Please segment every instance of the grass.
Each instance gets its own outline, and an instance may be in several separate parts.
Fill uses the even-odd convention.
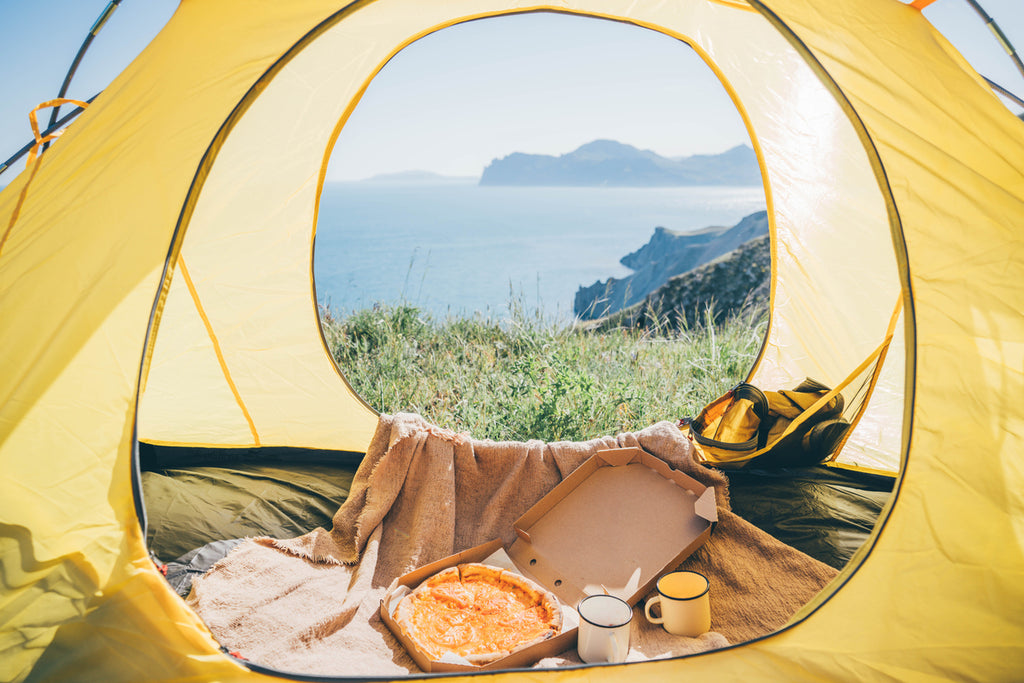
[[[530,315],[512,301],[509,318],[502,321],[480,317],[436,319],[415,307],[402,304],[378,306],[342,317],[328,310],[322,311],[323,328],[333,354],[352,386],[373,406],[385,413],[416,412],[435,424],[493,440],[581,440],[642,428],[655,422],[695,415],[701,407],[745,377],[760,347],[766,326],[763,312],[747,310],[716,325],[710,323],[679,329],[658,320],[646,329],[619,329],[594,333],[576,325],[546,321],[542,315]],[[705,311],[704,321],[713,320],[712,311]]]

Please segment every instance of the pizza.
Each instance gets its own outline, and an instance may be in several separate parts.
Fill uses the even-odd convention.
[[[424,581],[400,601],[394,613],[395,623],[416,646],[434,660],[439,660],[447,653],[459,655],[475,665],[487,664],[518,650],[557,635],[561,631],[562,617],[558,601],[553,595],[534,582],[516,573],[483,564],[471,563],[445,569]]]

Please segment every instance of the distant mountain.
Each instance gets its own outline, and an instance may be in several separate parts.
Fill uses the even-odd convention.
[[[658,226],[649,242],[638,250],[623,257],[620,262],[635,272],[621,279],[611,278],[578,289],[574,301],[574,313],[583,320],[603,317],[643,301],[672,278],[712,261],[736,249],[745,243],[768,233],[767,211],[761,211],[745,217],[733,227],[710,227],[694,232],[679,233]]]
[[[376,175],[359,182],[386,183],[421,183],[458,182],[471,182],[477,179],[470,176],[463,177],[461,176],[448,176],[429,171],[421,170],[410,170]]]
[[[479,185],[546,186],[597,186],[640,187],[714,185],[748,186],[761,184],[760,170],[753,149],[743,144],[716,155],[698,155],[669,159],[649,150],[641,150],[627,144],[609,140],[598,140],[584,145],[572,152],[559,156],[527,154],[517,152],[493,161],[485,168]]]

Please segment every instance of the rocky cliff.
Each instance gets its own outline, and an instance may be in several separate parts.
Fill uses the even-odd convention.
[[[590,329],[605,330],[623,327],[639,328],[662,327],[667,323],[673,327],[707,322],[707,313],[717,323],[730,314],[745,308],[766,311],[769,300],[771,264],[769,235],[765,235],[747,242],[728,254],[681,275],[674,277],[639,303],[590,324]]]
[[[586,287],[580,287],[575,296],[574,311],[579,318],[587,320],[606,316],[643,301],[673,277],[687,272],[734,250],[750,240],[768,233],[767,213],[763,211],[748,216],[732,227],[709,227],[696,232],[678,233],[658,226],[649,242],[638,250],[622,258],[620,262],[635,272],[622,279],[610,278]]]

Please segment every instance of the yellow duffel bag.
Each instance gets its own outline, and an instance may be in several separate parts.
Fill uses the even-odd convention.
[[[839,447],[850,425],[842,416],[844,401],[842,394],[808,378],[793,389],[765,392],[750,384],[741,383],[705,407],[695,419],[681,421],[681,428],[686,430],[695,447],[698,460],[706,464],[723,468],[738,468],[753,464],[759,467],[785,467],[810,465],[823,461]]]

